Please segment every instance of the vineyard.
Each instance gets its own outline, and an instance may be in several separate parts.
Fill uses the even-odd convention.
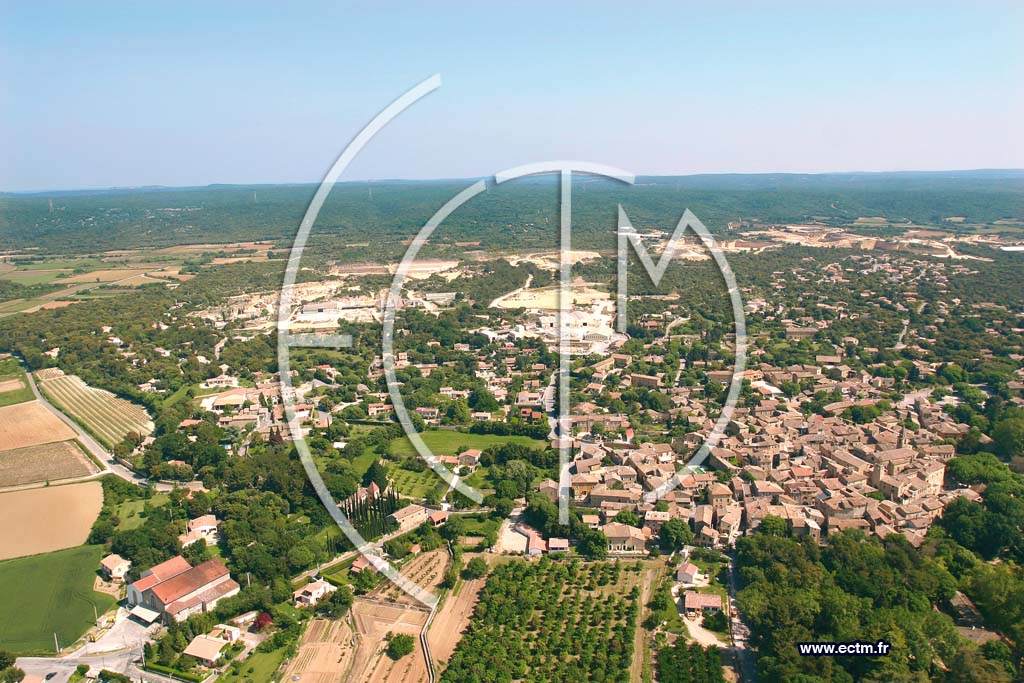
[[[91,387],[74,375],[62,375],[58,376],[37,374],[41,389],[48,399],[109,447],[119,444],[129,433],[149,434],[155,427],[145,409],[109,392]]]
[[[488,579],[475,608],[470,626],[460,641],[441,678],[442,683],[496,683],[500,681],[590,681],[625,682],[629,680],[640,595],[641,571],[633,565],[552,561],[545,557],[539,562],[513,562],[497,566]]]

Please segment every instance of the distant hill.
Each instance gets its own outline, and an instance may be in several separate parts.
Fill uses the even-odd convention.
[[[581,175],[577,180],[573,206],[575,233],[585,240],[587,231],[604,234],[614,225],[616,206],[622,203],[638,227],[673,227],[683,208],[690,208],[714,231],[724,230],[727,222],[746,217],[785,223],[816,219],[839,225],[863,216],[881,216],[895,222],[939,225],[949,216],[963,216],[965,224],[1024,218],[1024,170],[975,170],[931,172],[796,174],[736,174],[639,177],[634,187]],[[39,248],[45,252],[78,253],[203,242],[226,242],[261,239],[288,240],[293,236],[317,185],[313,184],[285,185],[221,185],[175,188],[157,187],[16,194],[0,192],[0,242],[7,248]],[[316,233],[340,243],[406,239],[415,233],[443,203],[474,180],[380,181],[337,184],[320,214]],[[437,241],[480,240],[483,247],[556,245],[557,185],[552,177],[518,180],[489,190],[453,214],[437,233]]]

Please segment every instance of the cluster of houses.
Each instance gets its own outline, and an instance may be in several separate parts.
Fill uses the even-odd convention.
[[[684,419],[698,429],[669,443],[632,443],[620,434],[612,441],[586,434],[571,441],[574,457],[570,471],[570,492],[578,505],[599,511],[599,526],[609,538],[609,552],[639,552],[667,519],[684,519],[694,531],[697,546],[727,547],[742,533],[755,529],[767,515],[785,518],[794,532],[820,538],[839,529],[855,528],[883,537],[894,532],[905,535],[911,543],[920,544],[929,526],[955,496],[979,497],[973,489],[944,490],[945,463],[956,454],[952,443],[969,429],[922,397],[906,400],[863,425],[841,417],[853,405],[875,405],[892,380],[848,369],[838,356],[819,359],[821,365],[781,368],[763,364],[747,370],[745,376],[764,397],[735,410],[725,433],[700,468],[684,468],[686,453],[692,453],[713,429],[713,422],[687,387],[664,389],[673,407],[665,413],[648,415],[654,419]],[[820,389],[841,394],[845,399],[824,407],[825,415],[803,413],[800,406]],[[628,373],[629,359],[617,354],[593,366],[598,373],[621,372],[634,384],[637,375]],[[625,510],[637,514],[644,524],[627,539],[620,525],[612,525],[617,514]],[[644,495],[677,478],[679,484],[662,499],[658,510]],[[788,401],[774,385],[800,381],[811,388]],[[582,404],[579,425],[600,424],[596,405]],[[730,381],[731,371],[707,371],[710,381]],[[554,500],[558,493],[558,483],[549,480],[539,487]]]

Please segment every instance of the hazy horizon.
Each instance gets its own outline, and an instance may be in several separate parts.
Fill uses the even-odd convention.
[[[636,179],[651,178],[677,178],[747,176],[834,176],[919,174],[924,175],[933,174],[1020,173],[1024,176],[1024,167],[1016,168],[1002,168],[899,169],[895,170],[846,170],[811,172],[789,171],[686,173],[671,173],[657,174],[636,172]],[[253,181],[196,183],[176,185],[150,184],[144,185],[125,185],[86,187],[57,187],[14,190],[0,188],[0,194],[17,195],[87,192],[154,190],[165,189],[170,190],[218,187],[251,187],[318,186],[323,180],[272,182]],[[335,185],[385,183],[433,183],[471,181],[490,178],[493,174],[444,177],[344,179],[337,181]]]
[[[469,178],[543,159],[585,159],[656,176],[735,173],[810,173],[924,171],[1024,167],[1024,92],[1019,88],[1024,62],[1018,41],[1024,8],[1010,2],[974,6],[939,3],[762,6],[749,4],[653,4],[635,9],[603,2],[555,7],[537,4],[483,8],[469,3],[392,10],[309,2],[303,8],[182,3],[170,7],[111,2],[98,7],[73,3],[0,8],[0,62],[7,76],[0,109],[0,188],[9,192],[223,184],[317,183],[346,144],[382,107],[431,74],[440,73],[444,84],[390,124],[351,165],[342,180]]]

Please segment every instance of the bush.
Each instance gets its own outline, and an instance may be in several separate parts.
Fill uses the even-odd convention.
[[[728,630],[728,619],[724,611],[718,611],[706,614],[703,618],[703,626],[711,631],[724,632]]]
[[[414,641],[412,636],[404,634],[388,634],[388,641],[387,654],[392,660],[397,660],[413,652],[414,646]]]

